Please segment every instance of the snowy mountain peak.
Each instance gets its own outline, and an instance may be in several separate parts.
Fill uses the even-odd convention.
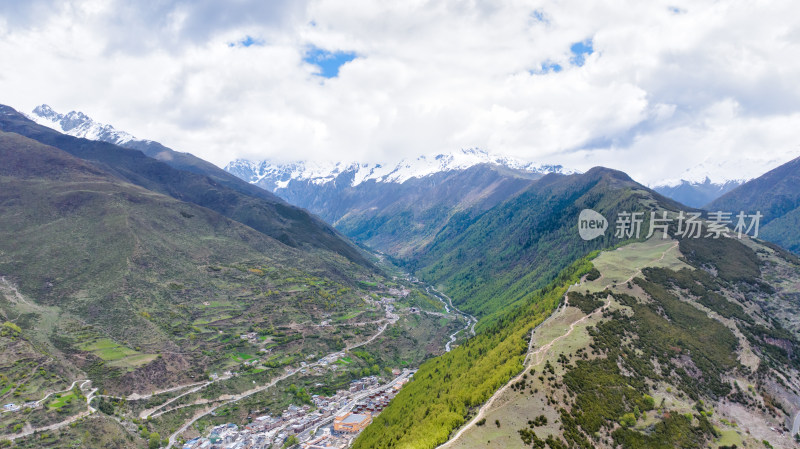
[[[94,140],[100,140],[120,145],[135,139],[135,137],[123,131],[117,130],[111,125],[96,122],[92,119],[83,113],[78,111],[72,111],[66,114],[61,114],[52,109],[49,105],[43,104],[33,109],[31,119],[40,124],[72,136]]]
[[[258,162],[242,159],[238,159],[229,163],[225,170],[251,183],[259,185],[273,192],[286,187],[291,180],[306,181],[319,185],[337,180],[340,176],[345,175],[350,185],[354,186],[369,180],[380,182],[402,183],[413,178],[420,178],[438,173],[466,169],[481,164],[488,164],[537,174],[558,173],[566,174],[577,173],[558,165],[535,164],[506,156],[493,154],[481,149],[464,149],[450,153],[444,154],[422,155],[413,159],[405,159],[396,164],[382,164],[351,162],[298,161],[280,164],[266,160]]]
[[[46,104],[41,104],[43,105],[38,106],[33,110],[33,114],[38,117],[46,119],[50,121],[55,122],[60,121],[61,115],[54,111],[50,106]]]

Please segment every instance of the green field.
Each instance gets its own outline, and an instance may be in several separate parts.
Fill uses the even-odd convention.
[[[232,308],[236,306],[232,303],[228,301],[223,301],[213,300],[215,301],[210,301],[209,300],[208,305],[203,304],[203,307],[214,308],[228,307]]]
[[[587,289],[593,292],[601,291],[611,284],[622,283],[635,276],[642,267],[658,267],[678,270],[685,267],[692,268],[677,258],[681,255],[677,247],[670,248],[678,243],[673,240],[664,240],[652,238],[644,242],[630,244],[612,251],[603,251],[593,262],[594,266],[602,273],[602,277],[586,283],[581,289]]]
[[[55,410],[67,405],[77,398],[74,392],[71,391],[66,393],[61,394],[60,397],[57,396],[47,404],[48,408]]]
[[[357,310],[342,316],[335,317],[334,320],[337,321],[346,321],[354,318],[361,314],[364,311]]]
[[[85,343],[79,346],[80,350],[88,351],[105,361],[111,366],[126,368],[134,368],[146,364],[158,357],[154,354],[143,354],[135,350],[119,344],[108,338],[101,338],[88,343]]]
[[[232,318],[232,316],[227,314],[222,314],[224,315],[213,316],[209,318],[204,318],[198,319],[193,322],[193,325],[197,326],[201,326],[209,324],[228,319]]]
[[[743,443],[742,438],[737,431],[733,429],[719,431],[720,439],[716,442],[721,446],[734,446],[741,447]]]

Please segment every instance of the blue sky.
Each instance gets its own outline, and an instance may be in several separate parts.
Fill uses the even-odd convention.
[[[303,58],[304,61],[319,68],[318,74],[322,77],[327,78],[333,78],[338,76],[340,67],[356,58],[355,52],[337,51],[332,52],[313,46],[311,46],[306,52]]]
[[[586,57],[594,52],[593,46],[592,39],[588,39],[583,41],[574,43],[570,47],[570,51],[573,55],[570,61],[575,65],[579,66],[579,67],[584,65]]]
[[[229,43],[229,47],[241,46],[242,47],[250,47],[254,45],[259,46],[263,46],[265,43],[263,39],[254,38],[254,37],[248,35],[236,42]]]

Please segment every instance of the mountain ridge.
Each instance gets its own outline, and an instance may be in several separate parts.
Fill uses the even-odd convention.
[[[150,157],[177,169],[207,176],[225,186],[245,194],[262,198],[267,200],[281,202],[280,198],[265,190],[258,188],[231,175],[221,168],[190,153],[177,151],[167,147],[156,141],[144,139],[139,139],[124,131],[118,130],[111,125],[96,122],[82,112],[72,111],[66,114],[61,114],[55,111],[49,105],[42,104],[25,116],[38,124],[73,137],[110,143],[126,148],[140,151]]]
[[[760,212],[762,215],[760,233],[761,238],[774,242],[796,253],[800,252],[800,193],[800,158],[796,158],[734,189],[705,206],[708,210],[718,210],[735,212],[744,211],[748,213]]]
[[[292,206],[268,192],[245,183],[218,169],[220,174],[184,170],[150,157],[139,150],[121,147],[108,142],[89,140],[66,135],[32,121],[9,106],[0,105],[0,129],[17,133],[49,145],[62,149],[75,156],[92,162],[122,179],[145,188],[211,209],[276,239],[289,246],[307,245],[323,248],[338,253],[352,261],[367,266],[371,265],[363,253],[327,224],[303,209]]]
[[[285,188],[290,180],[308,181],[318,185],[349,178],[353,187],[370,180],[381,182],[401,184],[410,179],[428,176],[438,173],[466,169],[476,165],[484,164],[493,165],[535,174],[543,174],[554,172],[569,174],[576,172],[560,165],[538,164],[473,148],[444,153],[421,155],[415,158],[404,159],[394,164],[382,164],[354,162],[302,161],[283,163],[274,163],[267,160],[255,162],[244,159],[238,159],[229,163],[224,169],[240,178],[274,192]]]
[[[652,189],[670,198],[688,206],[696,208],[700,208],[713,201],[721,196],[746,182],[746,180],[727,180],[719,182],[713,182],[707,175],[703,181],[690,181],[683,179],[678,183],[654,185]]]

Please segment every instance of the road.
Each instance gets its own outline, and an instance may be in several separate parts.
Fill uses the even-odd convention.
[[[128,396],[125,399],[129,401],[148,399],[154,396],[166,393],[177,391],[186,388],[201,385],[207,385],[213,382],[209,381],[207,382],[195,382],[190,384],[186,384],[155,391],[148,394],[133,393]],[[230,377],[220,378],[218,380],[224,380]]]
[[[200,384],[179,395],[152,409],[142,411],[139,418],[146,419],[149,417],[156,417],[171,410],[162,410],[170,404],[185,396],[196,392],[216,382],[230,378],[230,376],[226,376]],[[182,407],[176,407],[177,409]]]
[[[148,399],[154,396],[187,388],[191,389],[157,407],[142,412],[139,417],[144,418],[160,415],[176,409],[194,405],[202,405],[202,403],[196,403],[183,405],[174,409],[162,410],[167,406],[183,396],[196,392],[216,382],[228,379],[230,377],[222,377],[216,380],[205,382],[198,382],[172,387],[147,394],[133,393],[124,399],[131,400],[137,400]],[[296,374],[302,370],[320,365],[320,360],[301,368],[297,368],[282,375],[265,385],[228,398],[218,405],[197,414],[177,431],[170,436],[168,448],[173,447],[178,436],[198,420],[223,406],[237,401],[275,386],[279,382]],[[107,395],[95,395],[98,389],[94,388],[86,396],[87,410],[58,423],[38,428],[32,428],[17,434],[5,436],[0,436],[0,440],[6,439],[11,441],[28,436],[35,432],[50,431],[63,427],[92,414],[97,411],[89,404],[94,397],[121,398]],[[382,326],[367,340],[346,346],[345,351],[347,351],[369,344],[382,335],[389,326],[399,321],[399,316],[386,309],[386,319],[375,322],[383,322]],[[82,391],[86,385],[92,382],[87,379],[75,380],[68,389],[50,393],[36,402],[39,406],[52,395],[69,391],[79,383]],[[459,311],[453,307],[453,309],[467,319],[467,326],[453,334],[451,338],[459,332],[468,328],[471,320],[477,321],[472,317]],[[6,286],[5,279],[0,278],[0,285]],[[474,336],[474,321],[471,329]],[[329,356],[342,351],[338,351],[327,355]],[[448,352],[450,342],[447,346]],[[445,307],[448,311],[446,302]]]
[[[304,367],[292,370],[274,379],[269,383],[257,388],[238,394],[211,408],[197,414],[169,437],[168,449],[174,446],[178,436],[188,429],[194,423],[201,418],[224,406],[238,401],[252,395],[263,391],[274,386],[279,382],[284,380],[298,373],[304,369],[308,369],[321,365],[321,360],[325,358],[341,352],[340,350],[327,355]],[[381,335],[388,327],[399,319],[398,315],[392,313],[387,310],[386,314],[387,318],[384,323],[378,331],[368,339],[360,343],[347,346],[344,350],[347,351],[369,344]]]
[[[178,436],[185,431],[198,420],[203,417],[224,406],[238,401],[244,398],[265,390],[274,386],[279,382],[292,376],[299,372],[302,368],[298,368],[288,372],[283,375],[276,378],[263,386],[256,388],[234,396],[220,404],[197,414],[177,431],[170,436],[167,448],[173,447]],[[308,365],[309,367],[314,365]]]
[[[312,430],[316,432],[317,430],[331,422],[336,417],[350,412],[358,402],[371,395],[377,393],[387,390],[403,380],[412,376],[417,370],[412,370],[404,369],[402,374],[401,374],[390,382],[365,391],[358,394],[349,401],[348,404],[342,407],[319,424],[301,433],[298,437],[302,442],[308,436]]]
[[[0,436],[0,441],[5,440],[13,441],[20,438],[26,437],[34,433],[52,431],[68,425],[80,419],[89,416],[97,411],[90,404],[97,390],[96,388],[90,391],[86,396],[87,410],[71,417],[64,421],[46,426],[35,428],[30,428],[14,435]],[[51,395],[70,391],[78,382],[82,382],[80,387],[83,391],[85,385],[92,383],[90,380],[76,380],[69,389],[58,392],[51,393],[46,396],[37,402],[37,404],[43,401]]]

